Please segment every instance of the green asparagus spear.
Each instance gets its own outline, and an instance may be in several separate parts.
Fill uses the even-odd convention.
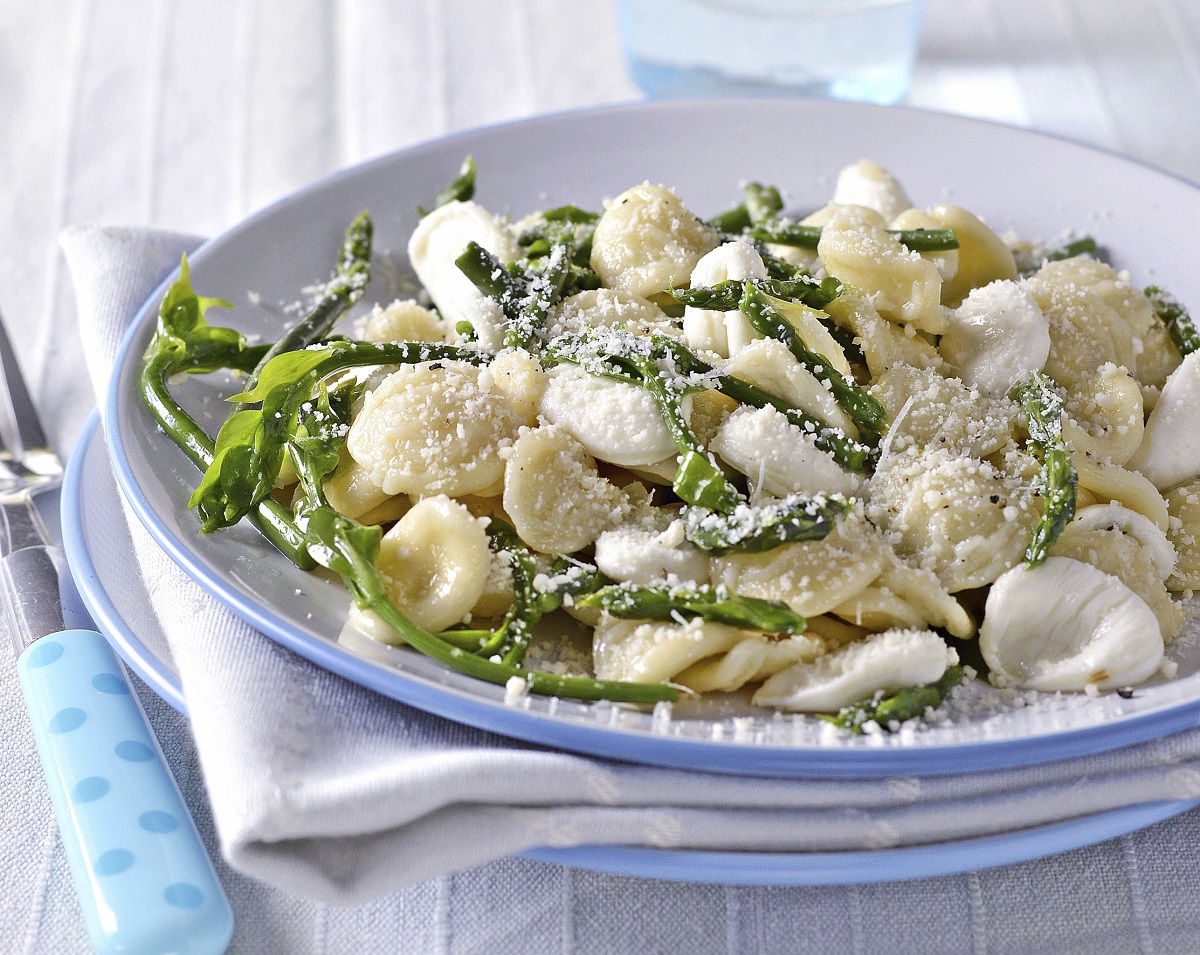
[[[1183,357],[1200,349],[1200,335],[1184,306],[1169,293],[1156,286],[1150,286],[1144,289],[1144,293],[1150,300],[1158,317],[1165,325],[1168,333]]]
[[[518,244],[524,249],[525,257],[520,266],[526,271],[536,271],[545,265],[543,260],[553,252],[557,246],[565,246],[571,250],[569,272],[560,293],[564,298],[579,292],[600,287],[602,283],[592,267],[590,261],[595,225],[600,218],[599,214],[568,205],[542,213],[537,220],[525,228],[518,238]]]
[[[485,657],[501,656],[505,663],[515,665],[522,660],[532,638],[534,629],[547,609],[540,601],[534,583],[539,571],[535,557],[510,524],[493,515],[487,529],[493,550],[503,556],[509,564],[514,589],[514,601],[501,624],[480,646],[476,653]]]
[[[423,217],[435,209],[456,201],[469,201],[474,195],[476,176],[476,165],[472,157],[468,155],[463,160],[457,177],[437,194],[430,209],[417,206],[418,213]]]
[[[766,243],[817,250],[821,235],[821,227],[803,225],[785,220],[768,220],[749,228],[748,236]],[[952,229],[917,229],[913,230],[886,230],[909,249],[918,252],[948,251],[960,247],[957,235]]]
[[[224,422],[204,474],[189,503],[200,511],[204,532],[233,525],[268,499],[283,461],[289,436],[303,403],[310,399],[324,379],[349,368],[443,360],[459,360],[479,364],[487,361],[487,353],[440,343],[374,343],[334,341],[323,347],[282,353],[265,364],[254,387],[230,398],[230,402],[261,403],[259,408],[239,411]]]
[[[756,182],[750,182],[743,189],[743,202],[738,205],[708,220],[709,225],[726,234],[735,234],[743,232],[751,226],[766,221],[782,210],[783,204],[778,188],[771,186],[765,186]]]
[[[876,449],[852,438],[787,402],[735,377],[718,373],[714,367],[703,361],[679,342],[667,339],[660,346],[670,354],[678,372],[706,382],[707,386],[743,404],[758,408],[770,406],[776,408],[795,425],[813,436],[817,447],[829,453],[844,468],[854,471],[863,471],[872,467],[877,454]]]
[[[140,393],[154,418],[197,468],[203,471],[213,466],[215,443],[173,397],[167,383],[178,372],[202,373],[225,367],[244,369],[243,355],[246,350],[244,337],[232,329],[207,325],[204,315],[213,306],[230,307],[220,299],[197,296],[191,285],[188,261],[185,255],[180,264],[180,276],[169,289],[160,306],[156,332],[147,349],[140,378]],[[270,498],[265,498],[248,511],[249,519],[272,544],[304,570],[316,566],[307,552],[303,537],[286,508]]]
[[[678,691],[669,685],[629,683],[547,673],[480,657],[411,623],[391,602],[375,563],[381,532],[340,515],[325,503],[321,482],[336,466],[337,450],[357,385],[348,385],[330,394],[322,383],[344,363],[348,367],[441,357],[483,361],[487,356],[447,346],[412,343],[385,345],[336,343],[313,351],[283,353],[267,364],[253,392],[236,396],[243,401],[263,401],[284,410],[294,403],[288,390],[307,391],[307,398],[296,402],[280,441],[291,449],[301,480],[296,519],[272,499],[242,501],[255,524],[297,565],[308,570],[318,563],[340,574],[359,607],[377,613],[402,642],[466,675],[502,685],[517,677],[529,692],[573,698],[649,704],[677,699]],[[141,381],[143,395],[156,419],[196,465],[212,468],[215,444],[177,404],[166,383],[179,370],[211,370],[223,367],[244,367],[244,339],[233,330],[208,326],[203,316],[208,308],[226,303],[196,295],[191,287],[185,257],[180,278],[169,290],[160,309],[159,328],[147,351]],[[254,456],[243,453],[246,445],[226,435],[226,458],[249,464]],[[233,427],[250,446],[265,439],[262,428]],[[258,489],[262,480],[239,474],[229,486]],[[235,414],[244,425],[259,410]]]
[[[572,268],[570,246],[555,245],[539,271],[506,268],[496,257],[473,240],[456,260],[456,265],[480,290],[498,303],[505,316],[507,324],[504,340],[505,347],[530,347],[542,331],[549,309],[560,300]]]
[[[765,505],[742,504],[726,515],[694,507],[685,509],[685,535],[691,543],[702,550],[717,555],[733,552],[763,552],[792,541],[818,540],[825,537],[853,505],[853,501],[838,495],[818,495],[811,497],[794,494]]]
[[[756,225],[769,220],[782,211],[783,203],[779,190],[774,186],[765,186],[756,182],[751,182],[744,187],[743,193],[745,206],[751,223]]]
[[[1032,529],[1024,561],[1031,566],[1037,566],[1045,560],[1051,547],[1074,516],[1076,501],[1077,477],[1070,448],[1064,443],[1061,418],[1063,403],[1050,378],[1040,372],[1031,372],[1017,387],[1016,394],[1026,413],[1031,444],[1042,460],[1036,484],[1042,496],[1043,513]]]
[[[950,691],[963,679],[963,668],[959,666],[950,666],[938,681],[921,687],[907,688],[877,700],[872,700],[842,708],[836,715],[821,715],[823,719],[859,735],[866,723],[874,722],[887,731],[895,725],[923,715],[927,710],[940,706],[949,695]]]
[[[766,296],[751,282],[746,281],[739,307],[757,331],[784,344],[804,367],[820,380],[826,383],[838,403],[854,421],[864,441],[873,446],[877,444],[887,426],[886,413],[878,401],[863,389],[832,368],[828,359],[807,348],[791,324],[770,303]]]
[[[1098,245],[1093,237],[1082,237],[1050,251],[1045,255],[1045,261],[1050,262],[1063,260],[1081,255],[1095,253]]]
[[[623,583],[610,585],[576,599],[578,606],[602,608],[613,616],[626,619],[663,620],[688,620],[697,618],[740,628],[775,633],[797,634],[805,630],[806,620],[780,601],[763,600],[729,593],[724,588],[708,586],[681,587],[661,586],[646,586]]]
[[[801,303],[815,309],[822,309],[841,294],[845,287],[837,278],[827,277],[819,281],[803,276],[794,279],[728,280],[711,287],[699,287],[671,290],[671,296],[684,305],[719,311],[730,311],[739,307],[747,280],[764,295],[783,300]]]
[[[251,388],[266,364],[277,355],[306,348],[326,337],[337,319],[354,305],[364,293],[370,278],[370,262],[373,227],[369,214],[364,210],[347,227],[336,265],[334,279],[327,284],[319,301],[299,322],[289,329],[267,350],[248,379]]]
[[[673,480],[673,488],[680,498],[690,504],[723,513],[733,510],[741,500],[739,493],[729,482],[710,453],[701,446],[691,430],[682,408],[683,392],[672,387],[666,378],[658,374],[649,360],[641,363],[642,384],[655,398],[662,418],[672,436],[680,455],[678,468]]]
[[[494,684],[505,685],[515,678],[521,679],[527,692],[571,698],[647,704],[678,699],[678,690],[666,684],[605,681],[583,676],[561,675],[529,669],[473,653],[417,626],[400,612],[388,597],[384,583],[375,565],[380,536],[379,527],[365,527],[323,505],[306,514],[305,533],[310,551],[322,565],[340,574],[359,607],[377,614],[393,632],[397,643],[403,643],[461,673]]]

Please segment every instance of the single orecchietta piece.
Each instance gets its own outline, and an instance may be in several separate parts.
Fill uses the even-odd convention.
[[[705,676],[706,682],[721,681],[720,689],[730,691],[750,680],[764,678],[763,669],[774,672],[800,659],[811,659],[821,652],[822,642],[802,634],[777,637],[696,618],[684,623],[648,622],[616,619],[605,615],[596,626],[593,648],[595,670],[598,678],[643,681],[674,680],[695,665],[724,656],[745,642],[752,645],[738,665],[727,667],[719,678],[712,671]]]
[[[434,633],[463,620],[483,595],[490,571],[490,552],[484,519],[476,518],[463,505],[444,495],[421,499],[382,537],[377,565],[394,603],[414,623]]]
[[[602,532],[620,522],[629,508],[623,491],[598,474],[594,459],[568,431],[552,426],[525,431],[515,442],[505,464],[503,506],[521,539],[533,549],[546,554],[567,555],[591,545]]]
[[[755,704],[799,712],[835,712],[843,707],[869,699],[876,693],[889,693],[908,687],[921,686],[938,681],[948,667],[958,663],[958,655],[935,633],[928,630],[887,630],[807,662],[801,662],[768,678],[752,697]]]
[[[989,668],[993,684],[1051,691],[1107,690],[1134,685],[1152,676],[1163,661],[1164,644],[1157,620],[1147,604],[1118,579],[1093,566],[1070,558],[1053,556],[1037,567],[1016,566],[992,584],[979,637],[980,649]]]
[[[346,445],[352,457],[369,472],[371,478],[386,494],[451,495],[498,493],[505,470],[500,450],[514,439],[522,420],[505,394],[492,390],[478,367],[464,362],[443,361],[403,366],[368,394],[349,431]]]
[[[401,342],[406,341],[439,342],[453,341],[457,338],[454,327],[440,317],[436,312],[424,307],[413,299],[397,300],[385,307],[376,305],[363,323],[362,340],[378,342]]]
[[[934,335],[945,330],[946,321],[940,310],[942,280],[935,263],[904,247],[899,240],[861,215],[851,212],[838,212],[823,227],[817,251],[828,273],[870,295],[877,310],[885,318]]]
[[[672,191],[662,186],[645,183],[626,190],[612,201],[595,227],[590,264],[606,286],[620,291],[646,296],[687,285],[693,269],[703,255],[719,245],[720,235],[689,211]]]

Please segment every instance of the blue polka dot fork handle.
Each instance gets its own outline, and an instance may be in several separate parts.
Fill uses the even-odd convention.
[[[0,323],[0,347],[4,384],[0,391],[0,591],[7,627],[16,644],[18,673],[84,919],[94,947],[100,953],[204,955],[226,951],[232,936],[233,915],[203,844],[125,672],[104,637],[95,631],[64,628],[61,599],[69,570],[60,548],[51,545],[37,496],[56,487],[62,470],[42,434],[7,337]]]

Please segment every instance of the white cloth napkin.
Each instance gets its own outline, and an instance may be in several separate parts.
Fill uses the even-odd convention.
[[[1200,729],[1117,751],[1032,768],[943,777],[808,781],[757,779],[640,766],[542,749],[447,721],[370,692],[299,657],[248,627],[189,581],[131,519],[137,559],[180,675],[224,854],[235,868],[301,895],[338,903],[358,902],[416,882],[535,847],[598,843],[673,848],[792,852],[878,849],[994,835],[1134,804],[1200,798]],[[97,394],[102,397],[112,360],[129,321],[152,291],[199,238],[159,232],[76,227],[61,239],[76,287],[81,330]]]

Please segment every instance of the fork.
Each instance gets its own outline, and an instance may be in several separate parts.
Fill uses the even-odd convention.
[[[92,943],[98,952],[152,953],[161,952],[219,953],[225,950],[232,936],[232,914],[205,848],[127,677],[104,637],[94,630],[65,628],[61,595],[73,592],[65,556],[51,541],[46,524],[58,524],[49,494],[60,487],[63,469],[43,433],[6,332],[0,320],[0,601],[17,653],[17,669],[75,887]]]

